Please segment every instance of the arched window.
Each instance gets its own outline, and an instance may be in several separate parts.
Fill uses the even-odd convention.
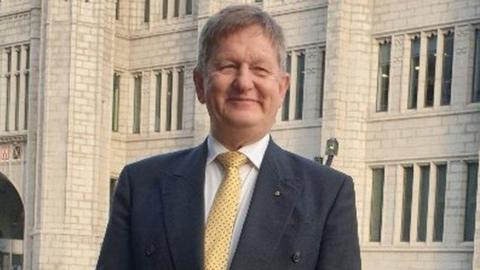
[[[0,270],[7,269],[23,269],[23,248],[24,226],[24,208],[20,197],[16,189],[4,175],[0,173]]]

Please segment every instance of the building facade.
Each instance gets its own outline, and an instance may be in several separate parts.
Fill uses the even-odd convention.
[[[272,14],[285,30],[288,51],[286,67],[292,77],[291,85],[272,132],[273,139],[283,147],[310,159],[325,160],[326,140],[333,137],[339,142],[339,152],[331,165],[353,176],[355,185],[363,270],[396,269],[449,270],[480,269],[480,209],[477,205],[478,162],[480,138],[480,2],[476,0],[356,0],[75,0],[0,0],[0,269],[92,269],[96,263],[109,212],[110,196],[120,171],[125,164],[150,156],[196,145],[203,141],[209,130],[207,109],[196,100],[192,76],[196,62],[198,33],[208,17],[225,6],[236,3],[258,4]]]

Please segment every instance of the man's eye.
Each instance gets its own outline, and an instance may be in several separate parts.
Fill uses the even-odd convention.
[[[267,75],[271,72],[266,68],[261,66],[258,66],[253,68],[254,72],[259,75]]]
[[[222,70],[226,70],[235,69],[236,67],[235,65],[231,64],[224,64],[226,65],[221,65],[220,68]]]

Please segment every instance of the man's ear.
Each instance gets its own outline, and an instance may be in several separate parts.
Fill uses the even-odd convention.
[[[287,91],[290,85],[290,74],[289,74],[285,72],[280,78],[279,85],[279,89],[281,100],[280,106],[282,105]]]
[[[193,76],[197,98],[198,99],[200,103],[205,104],[205,92],[204,83],[203,72],[200,71],[197,66],[197,68],[195,68],[193,72]]]

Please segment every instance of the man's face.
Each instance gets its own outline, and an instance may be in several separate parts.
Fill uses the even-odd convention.
[[[275,120],[276,113],[282,102],[289,83],[289,76],[281,70],[276,51],[259,26],[253,25],[239,30],[223,39],[212,49],[211,55],[206,66],[206,71],[201,73],[197,70],[194,75],[197,94],[200,102],[206,104],[211,119],[212,131],[223,132],[246,130],[263,135],[269,132]]]

